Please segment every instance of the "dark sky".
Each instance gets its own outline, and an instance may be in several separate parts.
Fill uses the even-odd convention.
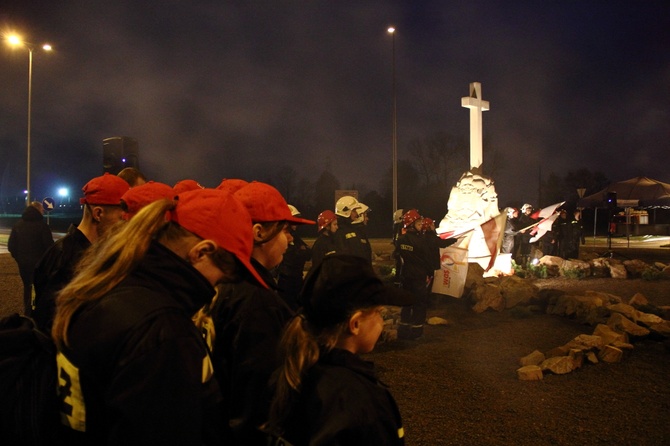
[[[129,1],[72,0],[65,2],[0,2],[0,29],[18,31],[31,43],[51,42],[54,53],[34,53],[32,157],[33,196],[54,195],[56,186],[67,185],[77,193],[86,180],[101,173],[102,139],[123,134],[139,140],[141,168],[150,178],[170,183],[189,177],[214,188],[222,178],[266,179],[287,165],[312,181],[328,166],[346,188],[355,183],[376,189],[391,165],[392,41],[386,30],[391,23],[397,27],[396,48],[399,159],[408,158],[408,143],[441,132],[468,137],[468,110],[460,107],[470,82],[482,82],[483,99],[490,101],[491,110],[484,113],[484,138],[504,158],[504,170],[494,177],[501,203],[511,200],[536,201],[538,176],[584,168],[601,171],[613,181],[644,175],[670,183],[670,3],[665,1],[481,1],[322,1],[225,1]],[[9,195],[25,187],[28,53],[1,46],[0,51],[0,194]]]

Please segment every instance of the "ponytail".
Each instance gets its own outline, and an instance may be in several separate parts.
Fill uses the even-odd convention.
[[[57,296],[57,310],[52,330],[52,336],[58,346],[68,345],[67,332],[72,316],[84,303],[99,299],[123,280],[144,256],[152,240],[168,226],[175,224],[168,224],[165,216],[166,212],[174,208],[175,202],[166,199],[157,201],[145,207],[127,223],[121,223],[122,226],[94,244],[84,254],[76,269],[74,278]]]
[[[347,330],[348,326],[346,322],[321,330],[317,330],[300,314],[294,318],[285,329],[281,342],[281,346],[284,359],[284,363],[280,368],[274,398],[270,409],[271,413],[270,420],[277,420],[277,426],[269,426],[276,428],[282,425],[283,421],[290,412],[293,401],[301,390],[302,382],[307,372],[319,359],[321,350],[328,351],[332,350],[343,333]]]

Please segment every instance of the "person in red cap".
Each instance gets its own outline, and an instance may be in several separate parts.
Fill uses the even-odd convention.
[[[163,183],[152,181],[148,182],[130,189],[121,197],[120,203],[123,210],[122,219],[128,220],[138,213],[143,207],[155,201],[162,199],[173,199],[177,194],[171,186]]]
[[[78,226],[69,228],[67,235],[57,241],[44,255],[36,266],[34,277],[35,298],[33,316],[38,327],[46,333],[50,333],[52,321],[55,311],[55,299],[57,294],[72,278],[77,264],[84,251],[104,235],[108,233],[121,220],[122,212],[120,202],[122,195],[130,189],[129,183],[117,176],[106,173],[90,180],[83,188],[84,197],[79,200],[83,207],[83,213],[82,218]]]
[[[314,269],[326,256],[334,254],[337,250],[337,243],[334,236],[338,229],[338,222],[337,217],[333,211],[329,210],[325,210],[317,216],[317,228],[319,234],[312,247],[312,269]]]
[[[259,427],[266,419],[269,407],[270,397],[266,391],[269,378],[280,363],[277,350],[281,334],[286,324],[293,316],[293,312],[277,293],[271,270],[280,264],[290,241],[289,224],[311,224],[315,222],[292,215],[287,203],[278,190],[266,183],[251,182],[237,190],[233,195],[244,204],[251,217],[250,230],[253,236],[252,264],[257,274],[244,276],[242,282],[221,284],[217,297],[207,311],[213,323],[213,351],[214,369],[222,386],[224,397],[226,423],[232,430],[235,437],[233,444],[261,444],[264,439]]]
[[[66,426],[64,435],[66,444],[115,445],[143,444],[150,445],[192,445],[227,444],[220,421],[222,395],[215,377],[209,351],[200,331],[192,322],[192,316],[215,296],[215,285],[250,275],[261,281],[250,262],[253,243],[250,217],[244,206],[230,194],[210,189],[183,192],[173,200],[162,199],[146,206],[116,232],[100,242],[82,258],[78,274],[60,293],[52,334],[58,349],[57,360],[61,406],[61,422]]]
[[[324,445],[404,445],[404,433],[400,412],[389,390],[377,377],[372,363],[363,359],[358,355],[370,353],[383,330],[384,322],[381,313],[385,305],[404,306],[412,303],[415,297],[406,291],[383,284],[367,260],[358,256],[335,254],[325,258],[307,277],[301,296],[302,309],[300,317],[294,318],[288,326],[281,343],[284,359],[274,384],[275,391],[268,422],[263,428],[273,439],[266,444]]]
[[[190,179],[185,179],[176,183],[173,187],[175,194],[177,194],[188,191],[192,190],[203,189],[204,187],[194,180]]]

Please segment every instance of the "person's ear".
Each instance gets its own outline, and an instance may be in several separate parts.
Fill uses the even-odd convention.
[[[187,255],[189,261],[193,264],[214,253],[217,247],[215,243],[211,240],[201,240],[192,247],[189,251]]]
[[[254,241],[256,242],[260,242],[264,240],[265,233],[263,225],[259,223],[255,223],[252,227],[252,232],[254,237]]]
[[[100,223],[104,209],[100,206],[92,206],[91,209],[92,220],[96,223]]]
[[[350,317],[348,326],[349,330],[349,332],[353,335],[358,335],[360,332],[362,313],[361,311],[357,311]]]

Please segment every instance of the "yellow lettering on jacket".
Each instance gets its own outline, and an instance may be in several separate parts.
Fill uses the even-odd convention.
[[[354,232],[350,233],[345,234],[345,238],[347,239],[354,238],[356,237],[356,233]]]
[[[58,394],[60,401],[60,413],[61,423],[77,431],[86,432],[86,409],[80,382],[79,369],[73,364],[59,351],[57,357],[58,383]]]
[[[411,245],[401,244],[400,247],[401,250],[409,251],[413,251],[413,246]]]

